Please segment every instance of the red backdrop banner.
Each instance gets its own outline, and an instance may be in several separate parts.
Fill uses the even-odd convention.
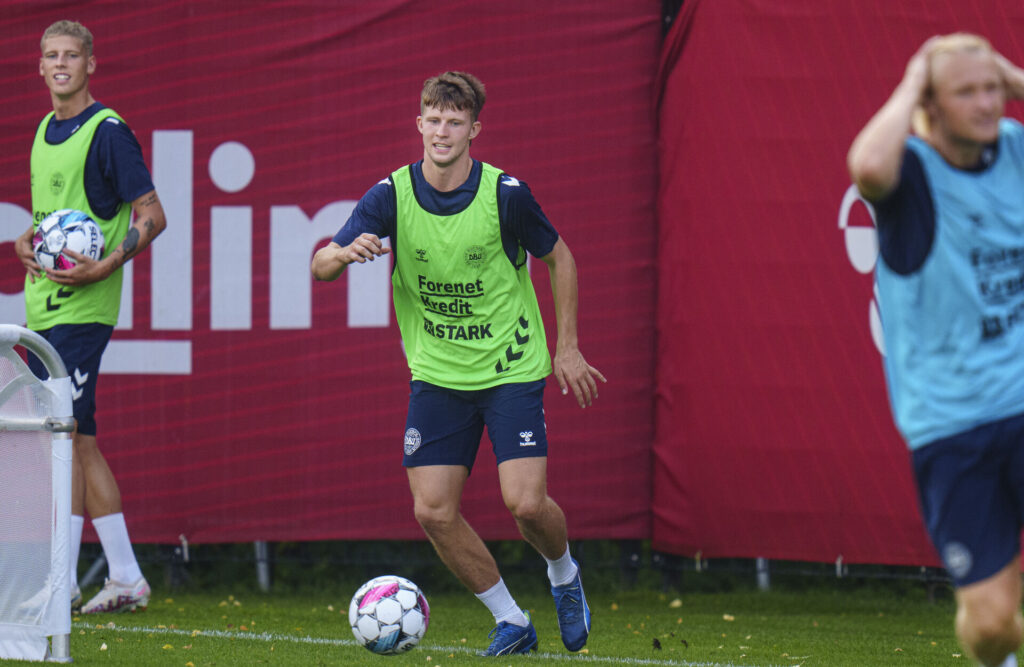
[[[881,365],[871,272],[876,252],[869,213],[850,191],[844,156],[854,136],[893,91],[914,51],[931,35],[962,30],[984,33],[1011,60],[1024,61],[1019,36],[1024,25],[1024,7],[1006,2],[985,5],[915,2],[688,0],[664,47],[659,77],[659,294],[657,306],[658,351],[653,536],[657,548],[684,554],[904,564],[936,564],[919,517],[908,454],[891,421]]]
[[[388,266],[357,267],[336,283],[314,285],[308,269],[312,253],[343,224],[356,199],[393,169],[423,156],[415,123],[422,80],[447,69],[465,69],[484,80],[489,95],[473,154],[526,181],[575,254],[580,273],[580,335],[583,354],[610,378],[595,406],[582,411],[550,381],[547,396],[551,493],[567,512],[572,539],[650,536],[650,445],[653,430],[654,272],[656,172],[653,88],[660,38],[659,1],[447,3],[389,2],[164,2],[6,3],[0,23],[0,77],[4,90],[0,120],[0,321],[23,322],[22,275],[11,241],[30,224],[28,158],[34,129],[51,104],[37,70],[40,34],[52,21],[73,17],[94,32],[97,69],[90,86],[95,98],[120,112],[138,136],[168,214],[168,230],[132,264],[122,319],[104,360],[98,398],[99,442],[119,480],[132,539],[144,542],[274,540],[421,538],[400,461],[409,378],[391,308]],[[518,535],[498,493],[493,459],[486,438],[462,506],[468,518],[488,540]],[[552,347],[555,339],[550,287],[543,263],[532,264]]]

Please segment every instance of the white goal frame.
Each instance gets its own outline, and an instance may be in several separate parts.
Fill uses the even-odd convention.
[[[50,432],[52,445],[50,480],[52,491],[52,525],[50,529],[50,563],[45,586],[33,596],[20,601],[40,611],[29,620],[7,617],[0,618],[0,659],[11,658],[70,663],[70,572],[73,565],[70,561],[71,476],[73,418],[71,382],[64,365],[56,350],[40,335],[23,327],[0,323],[0,357],[5,357],[20,374],[0,390],[0,458],[6,455],[4,444],[11,441],[13,432]],[[46,416],[18,416],[16,409],[5,409],[7,402],[26,386],[31,386],[46,409]],[[15,345],[33,352],[49,371],[50,380],[36,379],[14,350]],[[16,502],[0,506],[0,521],[17,518]],[[9,573],[0,572],[0,586],[16,587]]]

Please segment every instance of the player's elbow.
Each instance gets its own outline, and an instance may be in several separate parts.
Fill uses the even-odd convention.
[[[150,226],[151,239],[154,239],[162,233],[166,229],[167,225],[166,217],[162,210],[151,218],[152,225]]]
[[[847,160],[847,165],[851,179],[862,196],[869,200],[878,200],[897,186],[898,172],[878,156],[865,151],[859,151],[851,150]]]
[[[323,281],[328,280],[327,274],[322,270],[322,268],[315,257],[311,264],[311,272],[314,279],[318,281]]]
[[[342,263],[340,268],[326,256],[324,252],[327,248],[323,248],[315,253],[311,265],[311,272],[313,277],[318,281],[333,281],[341,274],[345,267]]]

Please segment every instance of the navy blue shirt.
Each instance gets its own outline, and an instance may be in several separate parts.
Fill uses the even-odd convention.
[[[114,218],[123,203],[130,203],[154,189],[150,173],[143,159],[141,148],[134,134],[127,125],[115,118],[108,118],[97,127],[86,158],[84,173],[84,186],[90,207],[101,218],[108,220]],[[74,118],[62,120],[52,117],[46,128],[45,139],[48,144],[57,145],[68,139],[73,134],[95,114],[105,108],[101,103],[95,102]]]
[[[928,257],[935,234],[935,211],[927,178],[919,158],[913,151],[905,148],[899,182],[896,188],[884,198],[872,204],[875,210],[880,254],[890,269],[901,275],[909,275],[917,271]],[[985,171],[995,160],[998,153],[998,142],[985,148],[978,165],[966,171]]]
[[[516,266],[520,246],[536,257],[543,257],[551,252],[559,236],[534,198],[526,183],[504,174],[499,178],[498,203],[501,237],[506,254]],[[371,233],[381,238],[390,237],[393,246],[397,243],[395,236],[397,209],[395,190],[390,176],[372,187],[359,201],[349,219],[332,240],[344,248],[362,233]],[[460,187],[448,192],[437,191],[423,178],[422,161],[410,165],[413,187],[418,203],[426,210],[436,215],[452,215],[466,209],[475,197],[480,184],[482,169],[480,161],[474,160],[469,177]]]

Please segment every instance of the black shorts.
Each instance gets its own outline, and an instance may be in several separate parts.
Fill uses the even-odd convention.
[[[409,467],[432,465],[462,465],[472,470],[485,425],[497,462],[519,458],[548,456],[543,406],[543,393],[546,380],[532,382],[504,384],[482,390],[466,391],[449,389],[421,381],[412,381],[405,435],[403,465]]]
[[[96,435],[97,429],[95,418],[95,393],[102,355],[112,335],[113,327],[108,325],[92,323],[88,324],[68,324],[56,325],[50,329],[37,332],[47,340],[58,352],[71,379],[73,415],[76,420],[78,432],[84,435]],[[38,378],[46,380],[49,375],[41,361],[30,351],[27,356],[29,367]]]

